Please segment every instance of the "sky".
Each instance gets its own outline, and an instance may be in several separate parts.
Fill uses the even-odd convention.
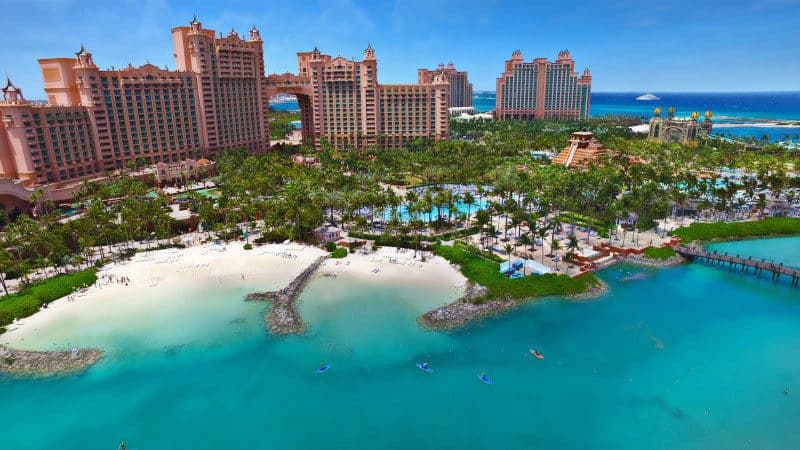
[[[579,71],[588,66],[592,72],[594,92],[651,92],[800,91],[800,0],[657,1],[501,0],[380,0],[220,1],[115,0],[99,2],[91,0],[2,0],[2,33],[4,41],[0,48],[0,75],[6,73],[30,100],[44,98],[37,58],[73,56],[83,42],[101,68],[149,63],[174,68],[170,28],[187,24],[195,13],[204,26],[226,34],[233,28],[242,35],[254,24],[261,30],[268,73],[296,72],[296,52],[315,48],[331,55],[362,59],[364,48],[371,43],[378,59],[378,77],[381,84],[416,82],[416,69],[453,61],[459,70],[467,70],[476,90],[495,90],[495,81],[513,50],[520,49],[527,62],[538,56],[554,59],[560,49],[569,49]]]

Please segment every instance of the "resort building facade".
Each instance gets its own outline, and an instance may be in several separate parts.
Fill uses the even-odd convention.
[[[452,62],[446,66],[440,63],[437,68],[433,70],[423,69],[418,69],[418,84],[427,84],[432,82],[435,75],[439,74],[443,74],[448,81],[450,86],[449,103],[449,108],[453,108],[472,107],[473,87],[468,78],[468,73],[465,71],[460,71],[456,70]]]
[[[537,58],[530,62],[524,62],[521,51],[517,50],[512,53],[511,59],[506,61],[504,71],[496,80],[496,100],[495,117],[501,120],[510,119],[528,120],[533,119],[582,120],[589,117],[591,86],[591,75],[587,67],[580,76],[574,69],[574,61],[567,50],[560,51],[555,61],[549,61],[545,58]]]
[[[45,105],[26,101],[20,90],[7,80],[0,105],[0,177],[28,187],[80,180],[124,168],[132,162],[152,165],[213,157],[226,149],[244,149],[251,152],[265,152],[269,146],[267,115],[268,102],[262,43],[258,30],[254,26],[245,39],[232,30],[226,37],[216,37],[214,31],[207,29],[195,18],[188,25],[174,28],[172,34],[176,70],[167,70],[148,64],[117,69],[102,70],[97,67],[91,54],[82,46],[73,58],[47,58],[39,60],[47,100]]]
[[[444,74],[436,74],[428,82],[413,84],[379,84],[378,79],[378,66],[373,47],[368,46],[361,61],[348,60],[341,57],[333,58],[315,49],[311,52],[298,53],[298,79],[309,83],[309,101],[307,107],[310,111],[303,112],[303,105],[300,101],[301,115],[311,117],[310,132],[306,132],[304,123],[304,134],[313,134],[314,145],[319,148],[324,140],[337,149],[363,149],[369,147],[388,149],[401,147],[416,139],[445,140],[449,138],[449,84]]]

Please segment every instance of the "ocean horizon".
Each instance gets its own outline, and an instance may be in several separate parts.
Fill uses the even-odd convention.
[[[590,117],[617,115],[638,117],[644,122],[649,120],[655,107],[660,107],[665,114],[668,107],[675,107],[677,116],[689,116],[693,111],[702,114],[706,111],[711,111],[714,115],[713,120],[716,125],[725,125],[716,129],[714,134],[726,137],[743,138],[750,138],[772,142],[800,142],[800,125],[795,126],[795,122],[800,122],[800,91],[778,91],[774,92],[652,92],[661,99],[652,101],[639,101],[635,98],[643,94],[639,92],[592,92],[591,97]],[[495,108],[495,91],[480,91],[473,94],[473,105],[477,112],[489,112]],[[282,111],[299,111],[299,105],[295,102],[271,104],[271,108]],[[775,123],[784,121],[794,124],[776,126]]]

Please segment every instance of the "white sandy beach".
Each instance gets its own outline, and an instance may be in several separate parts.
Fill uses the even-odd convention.
[[[317,258],[328,253],[318,248],[293,244],[260,246],[248,251],[244,250],[240,242],[226,245],[210,244],[182,249],[162,250],[137,254],[131,261],[106,266],[98,272],[98,282],[83,292],[53,302],[48,308],[8,326],[8,332],[0,336],[0,343],[23,348],[52,350],[58,348],[113,345],[125,340],[127,334],[134,336],[148,335],[149,345],[156,346],[180,345],[186,340],[214,340],[214,329],[227,321],[248,320],[260,323],[262,318],[257,311],[264,308],[262,304],[250,303],[244,305],[243,297],[246,292],[275,290],[284,286]],[[320,270],[319,275],[341,274],[382,282],[421,283],[448,287],[454,299],[464,290],[466,279],[444,259],[429,254],[426,263],[413,258],[414,251],[383,248],[372,254],[350,254],[346,259],[328,259]]]
[[[348,255],[345,259],[328,259],[320,269],[321,273],[336,274],[345,273],[377,280],[384,280],[392,282],[427,283],[450,286],[461,292],[465,288],[466,278],[446,260],[429,252],[425,253],[426,261],[422,261],[422,254],[413,250],[390,247],[383,247],[372,253],[368,254],[357,253]]]

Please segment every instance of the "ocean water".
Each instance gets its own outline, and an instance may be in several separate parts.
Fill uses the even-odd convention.
[[[206,325],[217,338],[212,342],[191,334],[186,345],[142,350],[135,332],[126,333],[126,342],[115,343],[115,355],[80,375],[55,379],[33,380],[0,379],[0,419],[14,428],[0,438],[0,449],[114,449],[121,439],[132,449],[202,449],[407,448],[722,449],[750,448],[783,449],[800,447],[800,358],[800,289],[694,263],[670,269],[652,269],[620,264],[599,274],[610,285],[610,293],[593,301],[542,300],[453,332],[426,332],[415,323],[415,317],[447,296],[452,286],[404,286],[355,277],[321,278],[312,282],[301,298],[301,310],[311,325],[306,335],[280,338],[266,335],[259,320],[265,308],[242,303],[239,291],[207,290],[219,302],[241,306],[241,314],[258,315],[257,320],[218,321],[210,310]],[[756,253],[765,241],[718,244],[717,248]],[[415,368],[414,362],[427,360],[435,370],[430,375]],[[526,350],[534,345],[546,356],[544,361],[532,359]],[[328,374],[316,375],[313,371],[322,360],[332,365]],[[797,251],[781,253],[787,263],[800,264]],[[132,317],[124,326],[135,330],[147,317]],[[483,370],[494,381],[489,387],[477,379]],[[800,241],[795,237],[782,244],[798,249]],[[203,322],[195,313],[188,320]],[[175,319],[175,329],[186,325]]]
[[[637,101],[636,98],[642,93],[618,93],[596,92],[591,95],[591,115],[595,117],[610,115],[623,115],[640,117],[646,120],[650,118],[655,107],[660,107],[665,115],[670,106],[676,107],[676,115],[688,117],[692,112],[697,111],[702,115],[708,109],[714,113],[714,122],[718,124],[740,124],[736,126],[721,127],[715,128],[713,133],[727,137],[752,137],[760,141],[765,135],[770,142],[800,142],[800,126],[786,127],[773,127],[757,126],[765,120],[800,122],[800,92],[732,93],[654,93],[662,99],[655,101]],[[476,92],[473,97],[473,105],[478,112],[486,112],[495,109],[495,92]],[[273,105],[271,107],[281,110],[294,110],[299,108],[296,102]]]
[[[636,98],[642,93],[623,93],[593,92],[591,96],[591,108],[590,112],[592,116],[616,115],[630,115],[649,119],[655,107],[660,107],[665,115],[669,107],[675,107],[677,116],[688,116],[695,111],[701,114],[710,109],[714,114],[714,120],[718,122],[740,122],[744,120],[780,120],[795,121],[800,120],[800,92],[756,93],[654,93],[662,99],[655,101],[637,101]],[[473,97],[473,106],[480,112],[492,110],[495,106],[495,92],[478,92]]]
[[[751,137],[760,140],[765,139],[770,142],[800,141],[800,126],[773,127],[763,126],[763,122],[767,120],[795,122],[800,121],[800,92],[781,92],[779,93],[655,93],[662,99],[655,101],[637,101],[638,93],[592,93],[591,116],[620,115],[636,116],[649,120],[655,107],[660,107],[664,115],[669,107],[675,107],[677,116],[687,117],[693,112],[703,113],[708,110],[714,113],[713,120],[715,124],[727,124],[714,128],[713,133],[721,136],[738,138]],[[732,127],[728,124],[739,124]]]

